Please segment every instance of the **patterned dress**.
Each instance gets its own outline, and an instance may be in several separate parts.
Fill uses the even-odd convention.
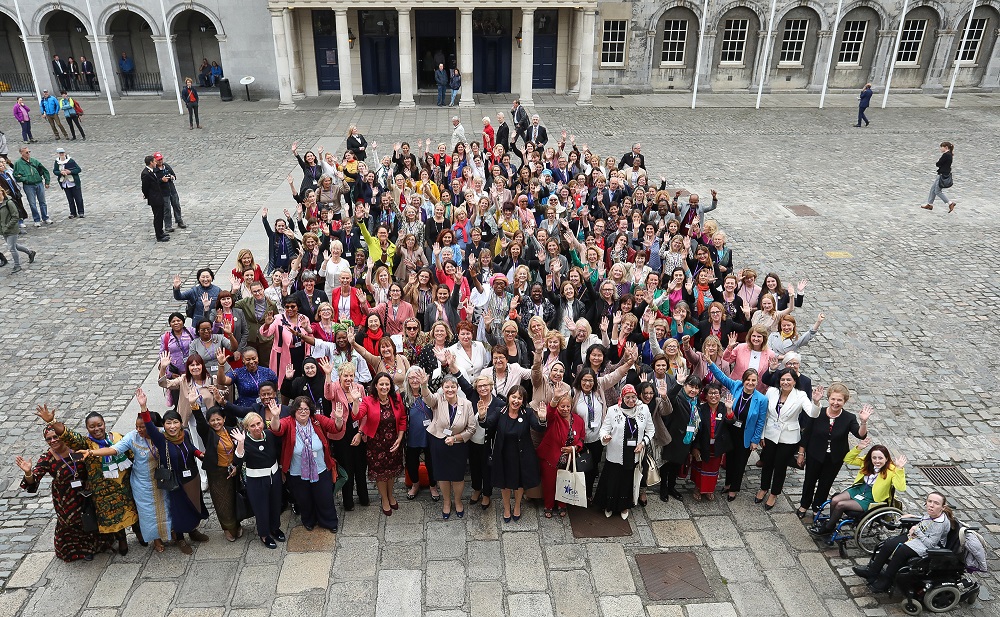
[[[380,420],[373,438],[369,440],[367,447],[368,465],[368,476],[370,480],[381,481],[393,481],[403,473],[403,447],[398,448],[395,452],[389,452],[397,437],[397,428],[396,419],[391,405],[383,403],[380,407]]]
[[[148,440],[140,436],[137,431],[132,430],[112,446],[120,453],[131,452],[133,456],[133,467],[130,474],[131,491],[139,518],[139,522],[143,540],[149,542],[159,539],[165,542],[172,539],[170,515],[167,492],[157,487],[153,473],[158,466],[159,456],[157,448]]]
[[[107,537],[97,533],[84,532],[82,528],[82,514],[85,500],[81,494],[86,485],[87,475],[86,465],[78,460],[61,460],[47,450],[34,465],[31,478],[23,477],[20,487],[30,493],[36,493],[41,479],[46,475],[52,475],[51,496],[57,519],[54,535],[54,544],[56,556],[66,562],[72,562],[103,551],[111,547]],[[75,480],[83,484],[79,487],[72,486]]]
[[[132,462],[125,453],[110,457],[88,457],[85,462],[87,469],[88,489],[93,491],[98,516],[99,532],[103,534],[117,534],[138,523],[138,516],[131,492],[129,479]],[[109,433],[110,441],[104,440],[99,443],[67,428],[61,437],[62,441],[74,451],[110,447],[123,439],[122,435],[115,433]]]

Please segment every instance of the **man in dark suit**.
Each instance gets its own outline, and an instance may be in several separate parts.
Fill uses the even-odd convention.
[[[547,142],[547,132],[544,126],[540,125],[540,119],[538,114],[533,114],[531,121],[531,126],[528,131],[528,141],[530,141],[538,146],[543,147]]]
[[[519,137],[525,142],[529,141],[526,136],[529,125],[529,118],[527,112],[520,104],[519,99],[514,99],[511,112],[512,120],[516,133],[514,138],[511,142],[512,147],[515,146]]]
[[[95,91],[96,77],[94,64],[84,56],[80,56],[80,72],[85,78],[88,86],[91,91]]]
[[[505,114],[502,112],[498,112],[496,116],[498,124],[495,131],[495,143],[503,146],[506,153],[511,151],[510,138],[510,128],[505,119]]]
[[[153,155],[147,155],[144,160],[145,168],[141,174],[141,185],[143,196],[152,210],[155,235],[158,242],[167,242],[170,238],[163,230],[164,214],[164,201],[161,186],[161,181],[158,177],[153,167],[154,159]]]
[[[53,72],[59,81],[62,89],[69,91],[71,83],[68,67],[64,61],[60,59],[58,55],[53,55],[52,66]]]
[[[635,159],[640,159],[639,167],[645,170],[645,164],[644,157],[641,153],[641,143],[635,143],[632,147],[631,151],[625,154],[621,159],[619,165],[619,169],[623,169],[627,167],[631,168]]]

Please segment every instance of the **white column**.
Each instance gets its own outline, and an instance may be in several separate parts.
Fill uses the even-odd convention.
[[[768,80],[769,72],[769,56],[773,42],[774,32],[774,22],[776,6],[776,0],[772,0],[768,25],[768,30],[764,44],[762,61],[759,67],[760,74],[758,84],[758,90],[755,108],[759,109],[765,82]]]
[[[697,90],[698,92],[703,57],[705,33],[708,26],[707,20],[708,16],[708,6],[709,0],[704,0],[703,8],[698,22],[699,28],[699,34],[696,59],[695,64],[695,72],[692,90],[692,99],[691,108],[695,110],[696,106]]]
[[[17,19],[17,24],[20,31],[20,35],[25,45],[25,50],[29,68],[35,89],[36,100],[41,100],[41,85],[32,55],[32,49],[34,46],[29,44],[29,38],[36,38],[40,39],[42,37],[29,37],[24,25],[18,1],[14,0]]]
[[[346,109],[356,107],[353,91],[353,81],[351,61],[351,52],[348,37],[347,9],[335,9],[335,27],[337,42],[339,77],[341,98],[339,108]]]
[[[301,64],[295,51],[296,47],[294,39],[294,28],[292,15],[290,8],[283,8],[282,13],[286,49],[288,56],[288,60],[290,80],[290,88],[293,100],[299,99],[303,98],[302,90],[301,69]]]
[[[173,44],[176,40],[176,35],[168,36],[151,36],[156,51],[158,67],[160,74],[162,90],[164,96],[170,95],[176,97],[179,90],[179,81],[178,77],[175,73],[175,63],[171,62],[173,51]],[[170,81],[174,82],[176,88],[167,85]]]
[[[595,39],[595,33],[597,13],[596,9],[584,9],[583,36],[581,42],[581,53],[578,105],[585,106],[592,104],[592,88]]]
[[[575,8],[569,13],[572,17],[569,30],[570,40],[569,65],[568,78],[568,93],[576,95],[579,91],[580,63],[581,55],[581,41],[583,37],[583,31],[584,11],[580,8]]]
[[[533,44],[534,8],[522,8],[522,29],[521,66],[520,101],[523,106],[533,106],[532,94],[533,74]]]
[[[284,25],[283,9],[277,8],[270,9],[273,39],[280,100],[279,107],[285,109],[294,108],[290,79],[287,42]]]
[[[878,30],[878,37],[876,50],[872,58],[872,62],[869,68],[869,76],[868,81],[877,87],[882,87],[885,85],[892,58],[890,56],[893,50],[893,46],[896,36],[896,31],[890,29]]]
[[[820,89],[821,95],[819,108],[823,108],[823,104],[825,97],[825,89],[831,64],[835,38],[832,30],[821,30],[817,32],[817,44],[812,68],[807,86],[807,91],[812,92]]]
[[[886,106],[891,84],[892,78],[901,41],[901,38],[909,0],[905,0],[900,14],[898,28],[892,52],[890,58],[889,70],[887,76],[885,89],[881,106],[883,110]]]
[[[109,83],[107,71],[102,56],[99,44],[93,46],[96,51],[99,69],[104,83]],[[97,31],[90,1],[87,0],[86,3],[90,25],[89,27],[91,35],[87,39],[97,40]],[[105,90],[110,113],[114,117],[115,111],[111,95],[110,89]],[[161,12],[162,10],[162,0],[161,1]]]
[[[48,35],[22,35],[29,60],[29,64],[39,68],[36,77],[36,102],[40,100],[40,91],[47,88],[51,91],[59,86],[52,73],[47,47]],[[102,88],[106,86],[101,84]]]
[[[460,33],[460,44],[461,48],[459,65],[461,72],[462,86],[459,107],[473,107],[475,103],[473,93],[473,39],[472,8],[461,8]]]
[[[400,62],[399,61],[401,95],[399,108],[411,108],[415,107],[413,88],[413,76],[414,70],[413,57],[411,50],[410,7],[398,7],[398,39]]]

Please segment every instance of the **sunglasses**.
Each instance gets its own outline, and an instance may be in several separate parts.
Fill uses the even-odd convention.
[[[410,326],[406,326],[405,329],[409,331],[417,330],[419,329],[418,327]]]

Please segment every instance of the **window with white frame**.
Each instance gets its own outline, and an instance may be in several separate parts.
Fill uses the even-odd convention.
[[[988,21],[987,18],[974,18],[968,29],[968,37],[965,36],[966,28],[960,30],[962,37],[955,59],[956,62],[974,64],[977,56]]]
[[[627,23],[627,20],[604,20],[602,43],[601,64],[605,66],[624,66],[625,60],[625,54]]]
[[[720,60],[721,64],[743,64],[748,33],[749,19],[726,19],[722,42],[721,56]]]
[[[661,49],[661,65],[678,65],[683,64],[685,56],[686,42],[688,27],[688,21],[679,19],[669,19],[664,21],[663,38]]]
[[[916,65],[919,60],[919,54],[926,27],[927,19],[917,19],[913,20],[904,20],[903,29],[896,58],[897,64],[910,65]]]
[[[869,21],[846,21],[844,25],[843,35],[838,57],[838,65],[860,65],[867,27]]]
[[[805,19],[789,19],[785,21],[785,25],[779,58],[779,64],[792,65],[801,65],[802,61],[804,46],[808,29],[809,20]]]

